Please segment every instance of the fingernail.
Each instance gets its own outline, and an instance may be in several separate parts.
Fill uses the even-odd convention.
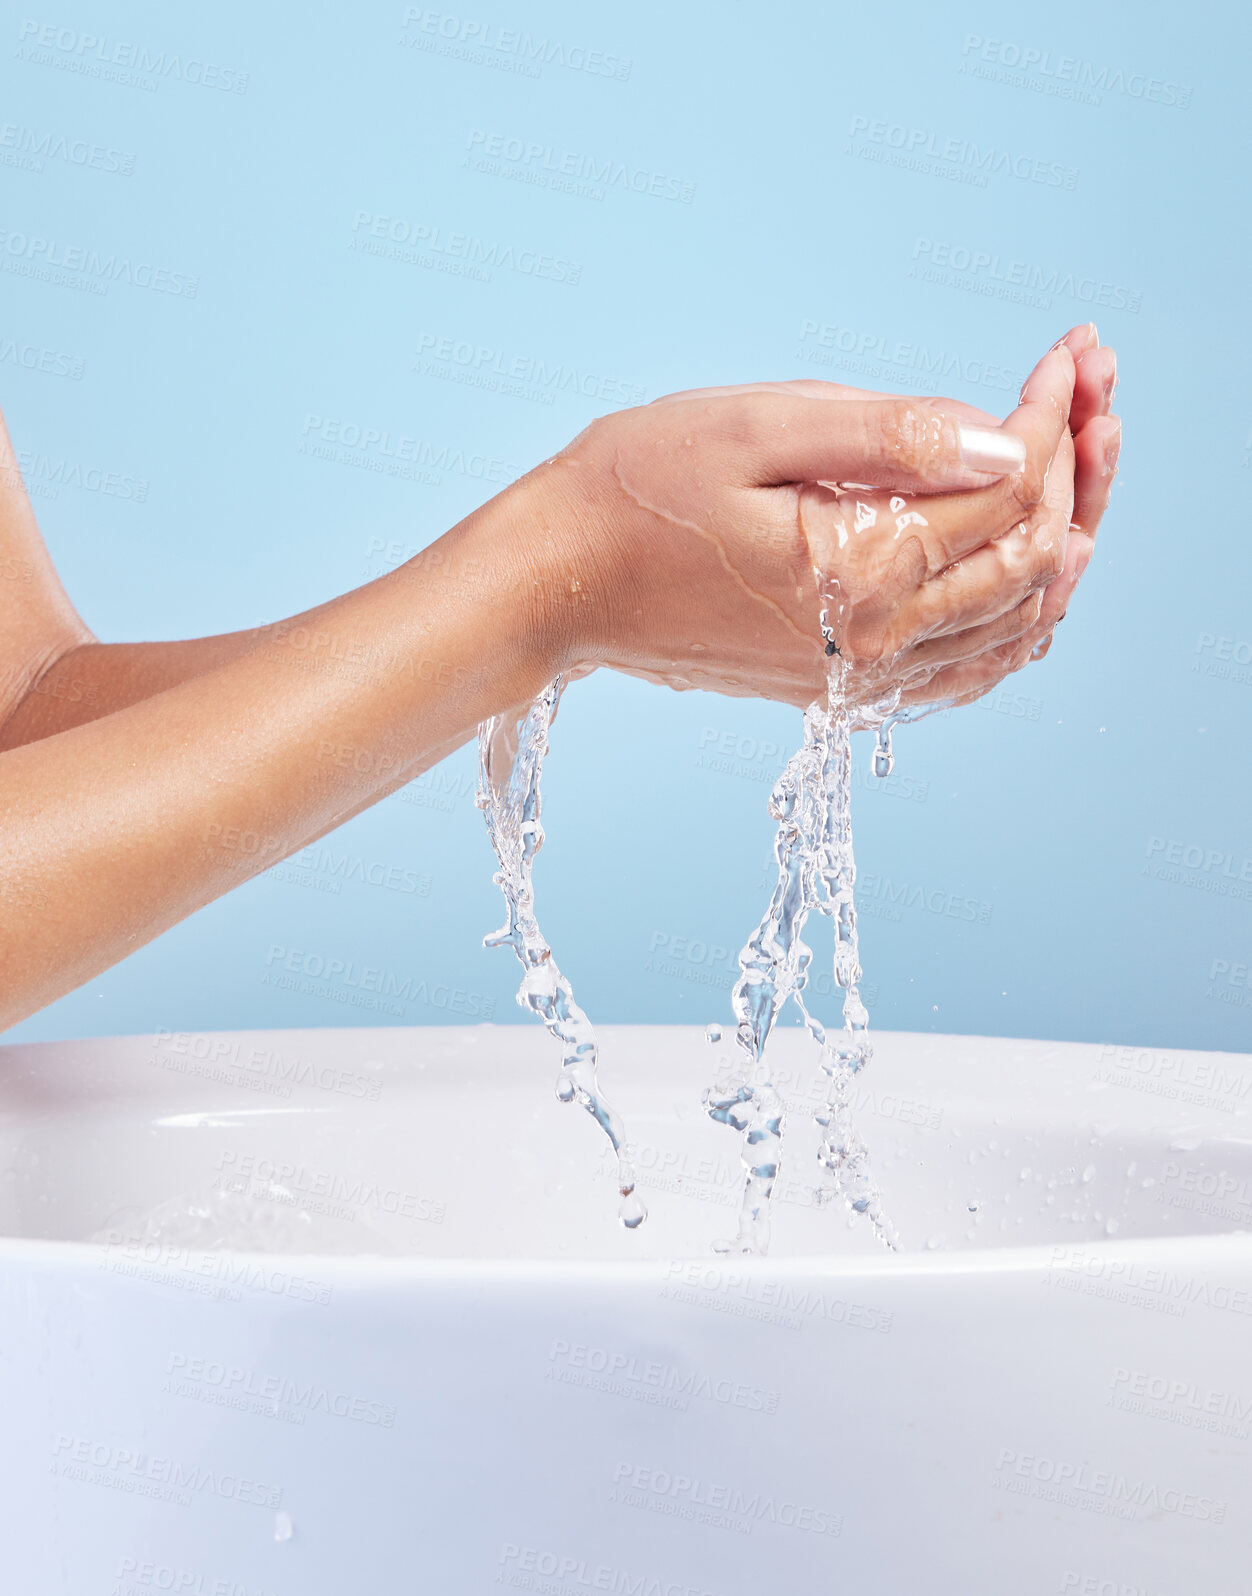
[[[1121,444],[1121,424],[1119,419],[1115,431],[1105,440],[1104,449],[1104,460],[1106,474],[1111,476],[1115,473],[1118,463]]]
[[[1020,473],[1026,464],[1026,446],[1024,440],[1010,432],[960,425],[957,430],[959,451],[963,463],[969,468],[1001,475]]]
[[[1087,550],[1078,556],[1075,563],[1075,570],[1076,580],[1081,579],[1089,564],[1092,556],[1092,550]]]
[[[1111,406],[1113,396],[1117,386],[1118,378],[1116,356],[1114,356],[1110,371],[1103,384],[1103,400],[1106,407]]]

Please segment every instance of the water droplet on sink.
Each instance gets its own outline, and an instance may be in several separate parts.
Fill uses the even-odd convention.
[[[273,1539],[277,1542],[285,1542],[292,1539],[294,1532],[294,1525],[290,1514],[285,1511],[280,1511],[276,1513],[273,1533]]]
[[[720,1025],[713,1023],[708,1026],[706,1032],[706,1038],[709,1043],[714,1044],[720,1041],[722,1036],[722,1031]]]

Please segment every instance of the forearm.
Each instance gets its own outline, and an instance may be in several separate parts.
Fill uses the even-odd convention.
[[[452,531],[427,556],[320,608],[316,628],[297,623],[266,630],[230,658],[108,713],[0,754],[0,966],[5,970],[0,1026],[13,1023],[97,974],[209,901],[298,849],[416,775],[471,736],[480,719],[533,697],[553,669],[522,596],[534,585],[523,552],[532,540],[531,499],[509,491]],[[262,840],[254,852],[229,845],[243,833]]]
[[[0,729],[0,752],[42,739],[123,709],[247,655],[265,638],[280,635],[295,639],[313,659],[321,646],[315,639],[328,636],[341,599],[336,599],[271,625],[199,638],[151,642],[101,643],[94,640],[68,648],[38,674]]]

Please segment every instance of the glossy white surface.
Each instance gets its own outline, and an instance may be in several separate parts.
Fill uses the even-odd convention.
[[[698,1030],[607,1026],[601,1076],[637,1143],[651,1218],[633,1235],[617,1227],[610,1165],[591,1119],[552,1097],[557,1062],[548,1038],[523,1026],[129,1038],[0,1048],[0,1408],[5,1416],[4,1542],[14,1590],[59,1596],[180,1590],[203,1596],[477,1593],[496,1588],[740,1596],[808,1592],[1230,1596],[1247,1591],[1252,1396],[1252,1058],[939,1036],[878,1036],[860,1118],[907,1252],[888,1258],[839,1211],[813,1203],[812,1048],[797,1032],[780,1039],[791,1148],[770,1260],[718,1260],[710,1243],[732,1232],[738,1183],[736,1139],[698,1107],[708,1062]]]

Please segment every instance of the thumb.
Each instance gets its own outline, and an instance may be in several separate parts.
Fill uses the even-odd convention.
[[[1030,446],[1042,454],[1041,469],[1052,455],[1045,439],[1020,424],[1025,405],[1015,415],[1013,428],[978,425],[953,414],[940,400],[898,397],[864,400],[829,400],[770,391],[746,394],[714,402],[734,409],[726,418],[739,448],[748,454],[748,469],[759,486],[801,482],[846,482],[917,492],[975,489],[1024,470]],[[1073,358],[1064,346],[1049,351],[1036,368],[1025,390],[1041,413],[1067,415],[1074,379]]]

